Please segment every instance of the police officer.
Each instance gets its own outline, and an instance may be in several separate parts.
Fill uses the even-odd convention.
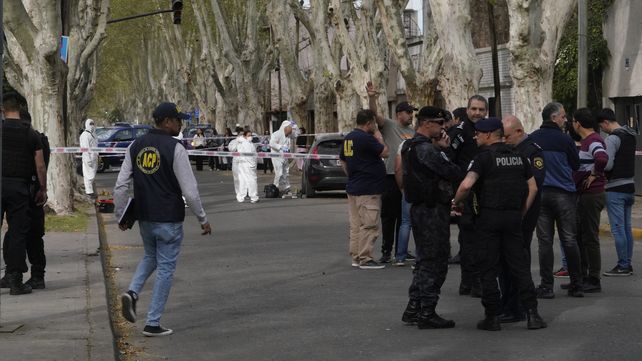
[[[545,170],[543,152],[540,146],[526,133],[520,120],[513,115],[507,115],[502,119],[505,143],[514,147],[521,155],[529,160],[531,170],[535,179],[538,190],[534,202],[522,220],[522,226],[523,246],[528,256],[528,264],[530,265],[531,256],[530,249],[533,234],[538,221],[541,199],[541,190],[545,175]],[[500,322],[505,323],[522,321],[526,319],[523,307],[519,302],[519,297],[515,283],[507,276],[509,272],[505,259],[502,266],[503,271],[500,277],[500,288],[502,296],[502,313],[500,316]]]
[[[476,138],[480,151],[471,162],[467,175],[461,183],[453,200],[453,210],[460,213],[464,201],[474,186],[473,201],[473,211],[478,218],[475,223],[476,240],[473,249],[475,257],[475,266],[481,276],[482,292],[482,301],[486,317],[477,324],[477,328],[482,330],[497,331],[501,329],[499,318],[500,304],[500,295],[497,284],[497,271],[502,258],[506,261],[510,275],[517,285],[522,303],[527,310],[528,329],[537,329],[547,327],[545,323],[538,314],[535,288],[531,277],[527,254],[523,246],[521,222],[534,200],[537,191],[537,187],[527,159],[502,142],[503,134],[502,122],[497,118],[480,119],[475,125],[477,133]]]
[[[434,328],[451,328],[455,326],[455,321],[443,319],[435,312],[441,287],[444,282],[448,268],[448,259],[450,252],[450,207],[449,203],[453,193],[452,184],[461,178],[461,169],[447,158],[443,150],[449,147],[449,139],[445,132],[445,112],[441,109],[429,106],[421,108],[416,117],[417,127],[415,136],[404,143],[401,152],[403,163],[403,183],[406,200],[411,204],[411,215],[412,229],[416,245],[417,262],[409,292],[409,301],[401,320],[407,323],[417,323],[419,329]]]
[[[466,110],[466,117],[458,126],[449,129],[448,134],[451,140],[450,150],[449,154],[455,163],[459,165],[463,172],[467,169],[468,165],[478,151],[477,144],[474,139],[475,129],[475,124],[481,119],[486,117],[488,109],[488,102],[482,95],[475,95],[469,98]],[[480,289],[479,276],[473,266],[472,254],[469,251],[476,237],[474,230],[473,217],[471,211],[471,200],[469,199],[465,204],[462,214],[458,221],[459,232],[461,279],[459,290],[459,295],[470,295],[474,297],[480,297],[481,293]],[[457,188],[460,184],[453,185]]]
[[[26,244],[31,222],[29,215],[30,189],[31,177],[36,173],[40,187],[35,196],[35,201],[38,206],[46,203],[46,168],[43,156],[42,147],[38,137],[30,127],[23,125],[20,118],[21,96],[16,93],[11,92],[3,95],[3,111],[5,119],[3,125],[2,162],[2,211],[7,213],[8,230],[4,238],[3,255],[6,264],[5,277],[5,283],[10,287],[10,295],[18,295],[32,293],[31,286],[22,283],[23,275],[28,269],[26,262]]]

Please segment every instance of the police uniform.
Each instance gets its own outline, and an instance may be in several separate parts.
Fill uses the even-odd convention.
[[[28,271],[26,260],[26,244],[31,222],[29,211],[30,195],[30,185],[32,176],[36,171],[34,156],[36,151],[41,150],[42,146],[35,132],[29,127],[22,124],[17,120],[5,120],[3,125],[2,184],[2,209],[6,214],[8,229],[4,239],[3,250],[3,255],[6,265],[6,270],[5,274],[12,294],[30,293],[32,288],[27,285],[22,285],[22,274]]]
[[[545,175],[545,170],[543,152],[540,146],[527,136],[525,139],[515,146],[516,151],[529,161],[530,168],[537,184],[538,190],[534,200],[526,215],[522,218],[522,228],[523,246],[526,251],[528,257],[527,262],[530,266],[531,259],[531,255],[530,251],[532,238],[538,220],[541,201],[541,190]],[[502,274],[500,278],[500,286],[502,298],[502,304],[503,322],[517,321],[525,319],[524,310],[519,301],[519,295],[515,284],[510,277],[504,276],[509,273],[508,267],[504,260]]]
[[[474,218],[472,212],[472,197],[465,201],[463,212],[458,221],[459,233],[460,257],[461,279],[459,294],[464,295],[471,294],[476,297],[480,297],[480,288],[478,276],[473,266],[472,244],[476,237],[474,229]],[[475,124],[467,118],[458,125],[448,130],[448,134],[451,140],[451,145],[449,150],[449,154],[453,160],[460,168],[463,174],[473,158],[478,152],[478,147],[474,138],[475,134]],[[456,182],[454,185],[455,189],[460,185]]]
[[[417,132],[412,139],[406,141],[402,148],[404,194],[408,202],[412,204],[410,210],[413,234],[416,245],[417,262],[409,292],[409,303],[401,319],[405,322],[417,322],[419,328],[445,328],[454,326],[454,322],[441,319],[435,312],[441,288],[445,280],[448,268],[448,259],[450,252],[450,211],[449,202],[453,193],[452,184],[461,177],[461,169],[450,160],[443,151],[431,143],[431,139]],[[431,107],[423,107],[416,116],[419,118],[444,118],[443,110]]]
[[[528,194],[528,180],[533,176],[528,160],[511,147],[501,141],[481,148],[479,154],[474,158],[469,167],[469,171],[479,175],[473,189],[476,200],[474,210],[476,216],[475,229],[477,236],[474,247],[475,266],[481,276],[482,294],[482,303],[485,309],[486,318],[478,324],[478,328],[488,330],[499,330],[500,294],[497,283],[497,278],[501,260],[503,259],[508,269],[508,276],[514,280],[519,291],[520,300],[527,310],[529,328],[542,328],[546,326],[537,313],[537,303],[535,290],[530,271],[527,253],[523,242],[521,213]],[[478,121],[475,128],[481,132],[492,132],[502,127],[501,121],[496,118],[489,118]]]

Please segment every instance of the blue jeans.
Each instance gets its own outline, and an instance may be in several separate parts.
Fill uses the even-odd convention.
[[[411,221],[410,212],[411,204],[405,200],[405,196],[402,196],[401,205],[401,221],[399,230],[395,256],[396,261],[405,261],[407,254],[409,240],[411,229]]]
[[[627,268],[631,266],[631,261],[634,241],[632,234],[631,221],[632,207],[635,201],[634,193],[606,192],[606,203],[611,231],[614,239],[618,260],[618,265],[622,268]]]
[[[168,223],[141,221],[139,226],[144,248],[144,256],[140,262],[132,279],[129,289],[139,294],[148,278],[155,270],[157,271],[150,304],[148,309],[146,325],[159,326],[161,317],[170,291],[183,236],[183,222]]]

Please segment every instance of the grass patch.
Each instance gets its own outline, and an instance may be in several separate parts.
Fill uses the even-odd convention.
[[[46,232],[85,232],[87,228],[87,223],[89,218],[88,213],[91,205],[86,203],[76,203],[74,213],[70,215],[65,215],[59,216],[53,213],[47,213],[45,216],[45,226]]]

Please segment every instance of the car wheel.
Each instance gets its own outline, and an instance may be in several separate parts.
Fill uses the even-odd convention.
[[[108,169],[109,167],[107,163],[101,158],[103,157],[98,157],[98,164],[97,171],[98,173],[102,173]]]
[[[304,173],[303,178],[302,186],[304,195],[305,193],[306,198],[312,198],[316,196],[316,192],[315,190],[309,182],[306,175]]]

